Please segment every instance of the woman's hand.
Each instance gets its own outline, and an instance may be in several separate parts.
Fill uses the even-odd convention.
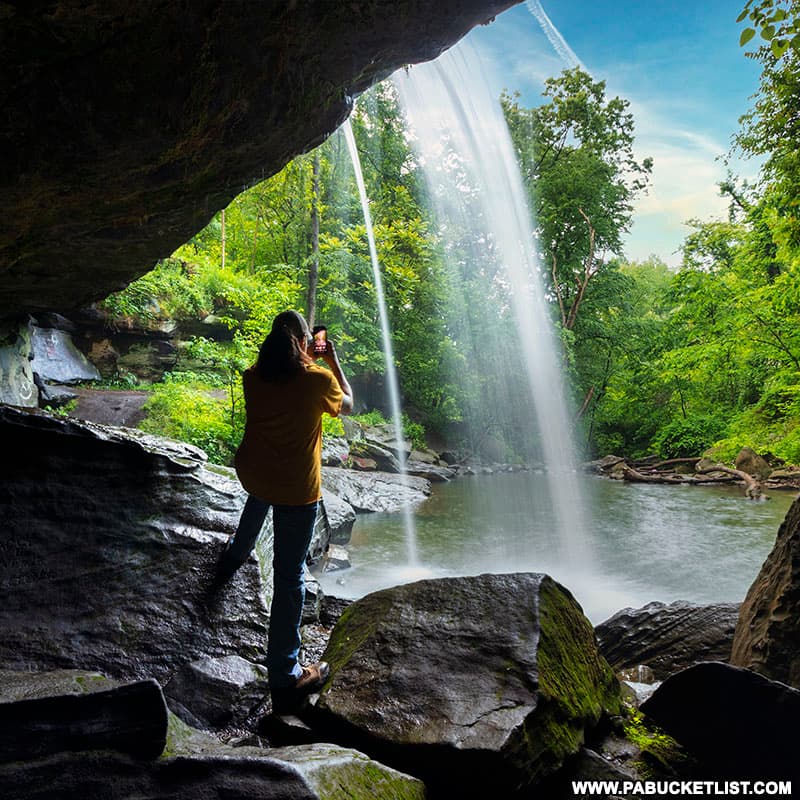
[[[338,364],[338,357],[332,340],[328,339],[326,341],[326,349],[324,353],[315,353],[315,356],[323,360],[332,368]]]

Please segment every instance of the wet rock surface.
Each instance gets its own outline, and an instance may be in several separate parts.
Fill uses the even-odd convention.
[[[343,797],[379,800],[423,800],[425,787],[417,780],[369,759],[364,754],[329,744],[265,748],[255,735],[226,743],[210,733],[189,726],[168,712],[159,685],[153,681],[118,686],[101,674],[72,671],[49,673],[17,673],[2,671],[3,694],[0,698],[0,797],[16,800],[45,797],[66,800],[106,797],[188,800],[207,797],[339,800]]]
[[[597,724],[606,709],[618,707],[618,683],[597,650],[593,630],[569,592],[545,575],[517,574],[423,581],[374,593],[349,605],[334,629],[325,657],[333,670],[310,719],[313,726],[340,743],[351,743],[378,759],[423,778],[439,792],[446,787],[453,797],[465,792],[519,790],[559,768],[566,757],[579,749],[585,734]]]
[[[248,718],[268,696],[268,674],[265,667],[248,661],[236,655],[219,658],[204,658],[181,667],[163,687],[170,708],[182,719],[193,726],[213,729],[233,725],[243,726]]]
[[[222,592],[212,593],[212,579],[224,542],[235,529],[245,496],[228,472],[208,468],[197,449],[155,437],[0,407],[0,436],[14,459],[5,459],[0,467],[0,508],[5,521],[0,556],[0,666],[16,669],[91,668],[117,678],[165,677],[181,664],[204,656],[238,655],[263,662],[267,628],[266,587],[254,560],[248,562]]]
[[[323,487],[344,500],[357,511],[370,512],[392,512],[400,510],[404,506],[423,502],[430,493],[430,485],[427,480],[413,476],[401,476],[397,474],[376,471],[364,472],[347,469],[338,469],[323,467],[322,476]]]
[[[655,680],[662,680],[671,674],[702,661],[728,661],[740,607],[733,603],[706,605],[695,605],[680,600],[669,604],[654,602],[638,609],[625,608],[595,628],[602,654],[616,671],[627,670],[644,665],[651,669]]]
[[[60,384],[71,384],[83,381],[99,380],[101,376],[97,369],[74,344],[69,332],[57,329],[34,326],[32,341],[32,369],[43,381]]]
[[[37,407],[39,400],[39,392],[35,383],[30,361],[32,346],[33,325],[30,321],[7,323],[0,320],[0,402],[21,407]]]
[[[800,688],[800,497],[792,505],[778,532],[775,544],[751,587],[742,605],[734,637],[731,663],[754,670],[772,679]]]

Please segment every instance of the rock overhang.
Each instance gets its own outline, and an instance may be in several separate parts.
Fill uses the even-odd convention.
[[[317,0],[302,2],[209,0],[188,4],[165,0],[142,3],[111,2],[89,6],[76,0],[58,0],[43,4],[5,4],[0,55],[0,71],[9,78],[0,83],[0,94],[5,112],[0,134],[4,156],[0,170],[0,198],[5,223],[0,234],[0,319],[51,310],[68,311],[124,287],[193,235],[244,188],[278,171],[287,161],[322,142],[350,113],[352,98],[402,65],[432,59],[472,29],[521,0],[362,0],[346,3]]]

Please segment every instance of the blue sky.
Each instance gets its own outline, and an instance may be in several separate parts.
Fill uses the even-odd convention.
[[[743,0],[707,0],[703,3],[651,0],[542,0],[541,5],[550,21],[549,38],[527,6],[536,2],[520,5],[498,16],[493,24],[473,30],[468,39],[493,67],[499,87],[521,91],[525,105],[539,105],[543,80],[577,63],[607,83],[607,93],[629,99],[636,126],[636,154],[654,157],[653,179],[648,194],[637,201],[633,226],[626,245],[626,256],[641,261],[653,252],[672,266],[680,262],[677,250],[689,229],[684,224],[688,218],[724,218],[727,207],[715,184],[724,177],[726,168],[717,158],[727,153],[740,116],[749,109],[760,73],[758,63],[745,57],[738,43],[741,27],[735,21],[743,6]],[[734,173],[754,178],[757,165],[733,161]]]

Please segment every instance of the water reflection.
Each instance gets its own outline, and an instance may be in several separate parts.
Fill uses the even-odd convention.
[[[719,488],[629,485],[598,478],[585,478],[586,495],[590,498],[593,523],[586,533],[595,559],[587,568],[572,563],[561,547],[544,476],[526,473],[477,476],[435,486],[433,496],[415,510],[420,564],[411,574],[405,564],[405,538],[402,515],[378,514],[358,516],[350,548],[353,569],[322,576],[323,589],[330,594],[354,598],[380,588],[426,577],[479,574],[485,572],[541,571],[550,574],[571,590],[595,624],[624,606],[640,606],[655,600],[667,602],[679,599],[695,602],[741,601],[776,539],[776,533],[795,495],[788,493],[772,493],[772,499],[764,503],[747,502],[736,487]]]

